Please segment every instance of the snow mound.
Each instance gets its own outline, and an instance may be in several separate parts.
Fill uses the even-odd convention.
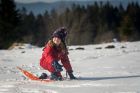
[[[18,43],[13,43],[13,45],[9,48],[10,50],[13,49],[30,49],[35,48],[37,47],[30,44]]]

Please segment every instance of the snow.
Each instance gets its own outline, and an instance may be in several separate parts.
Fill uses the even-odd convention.
[[[28,80],[28,79],[24,77],[22,73],[16,68],[18,66],[29,71],[30,71],[39,76],[42,72],[46,72],[48,74],[50,73],[44,70],[39,66],[39,62],[42,52],[43,48],[39,48],[26,44],[20,48],[15,48],[11,50],[0,50],[0,93],[140,93],[140,41],[137,42],[124,42],[110,43],[94,45],[73,46],[69,46],[69,57],[74,70],[74,74],[80,79],[76,80],[71,80],[59,81],[48,83],[41,82]],[[112,45],[116,47],[114,48],[108,49],[106,48],[108,45]],[[79,47],[84,48],[84,50],[81,50],[75,49]],[[65,78],[65,71],[63,71],[62,74]]]

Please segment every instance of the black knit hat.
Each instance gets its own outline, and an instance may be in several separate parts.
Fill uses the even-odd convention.
[[[52,38],[55,37],[57,37],[61,39],[61,41],[63,41],[64,42],[67,35],[66,29],[67,30],[65,27],[62,27],[60,28],[53,32],[55,33],[52,34]]]

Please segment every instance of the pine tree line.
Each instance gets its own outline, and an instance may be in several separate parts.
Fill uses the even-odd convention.
[[[4,46],[8,46],[13,42],[20,42],[29,43],[40,46],[43,46],[45,43],[50,37],[50,36],[54,30],[62,26],[64,26],[68,28],[68,34],[67,41],[68,45],[90,44],[100,43],[105,42],[110,42],[115,38],[120,41],[135,41],[140,40],[140,7],[138,3],[130,2],[125,10],[121,4],[119,5],[121,6],[116,7],[112,5],[108,2],[105,4],[101,3],[103,2],[98,3],[96,2],[92,5],[82,6],[74,4],[70,8],[66,8],[65,11],[56,11],[54,8],[49,14],[47,10],[43,15],[41,14],[37,15],[36,17],[31,11],[28,15],[25,8],[19,11],[13,8],[14,14],[10,12],[7,13],[11,13],[11,16],[8,16],[8,18],[3,19],[6,15],[2,16],[1,14],[0,17],[0,41],[4,43],[0,44],[0,48],[4,48]],[[9,23],[10,19],[10,18],[15,20],[15,25],[14,22]],[[3,5],[0,5],[0,12],[3,12],[1,6]],[[7,26],[12,25],[13,28],[7,27]],[[10,44],[6,45],[8,44],[5,42],[10,42]],[[11,17],[14,15],[15,18]],[[6,1],[6,0],[0,0],[2,1]],[[7,1],[11,1],[12,0],[8,0]],[[5,20],[8,19],[8,21]]]
[[[20,17],[21,17],[19,13],[18,14],[18,10],[16,10],[16,7],[13,1],[14,0],[0,0],[0,49],[4,48],[8,48],[11,44],[19,38],[20,38],[20,33],[18,28],[17,27],[20,23]]]

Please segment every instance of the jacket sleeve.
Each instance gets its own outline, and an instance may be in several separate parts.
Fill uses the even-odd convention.
[[[52,62],[54,62],[56,60],[53,48],[50,46],[46,46],[44,49],[41,60],[40,61],[40,66],[49,71],[50,72],[54,72],[55,70],[53,66],[52,67]]]
[[[43,54],[47,62],[50,63],[54,61],[55,59],[54,53],[53,52],[53,48],[49,46],[48,46],[44,49],[44,53]]]
[[[63,65],[67,72],[73,72],[72,67],[71,65],[67,54],[65,54],[61,56],[61,61]]]

